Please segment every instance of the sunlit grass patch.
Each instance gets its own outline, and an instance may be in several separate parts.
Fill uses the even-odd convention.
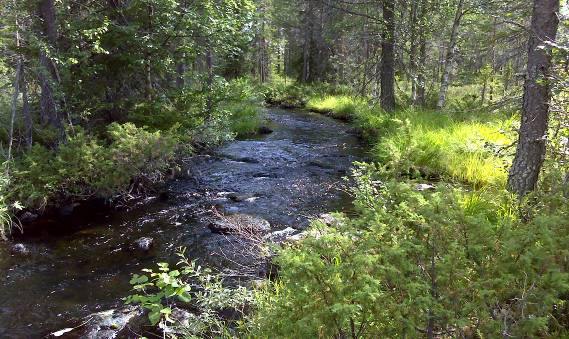
[[[261,110],[259,106],[253,103],[245,102],[241,102],[230,105],[227,109],[230,113],[230,130],[239,137],[242,137],[255,134],[258,130],[261,124]]]
[[[329,114],[335,118],[346,120],[352,120],[355,118],[359,111],[367,109],[368,104],[363,99],[352,96],[338,95],[340,96],[327,95],[329,96],[318,96],[310,98],[307,103],[306,106],[309,110]]]
[[[512,143],[513,139],[503,128],[508,122],[503,119],[485,123],[455,120],[450,116],[435,112],[416,110],[406,110],[395,114],[391,121],[393,126],[389,129],[381,129],[386,133],[379,136],[379,140],[373,149],[373,155],[379,160],[396,168],[407,170],[411,168],[418,172],[428,176],[439,176],[446,179],[467,183],[477,187],[488,185],[503,186],[506,180],[508,159],[497,152]]]

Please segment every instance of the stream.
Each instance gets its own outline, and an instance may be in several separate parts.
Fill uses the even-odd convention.
[[[30,250],[27,256],[11,255],[8,249],[0,247],[0,338],[38,338],[76,323],[89,314],[119,306],[130,290],[129,280],[131,275],[160,261],[171,260],[180,246],[186,247],[191,258],[208,261],[217,255],[228,237],[212,232],[203,220],[204,211],[215,209],[227,214],[242,213],[257,216],[270,222],[272,231],[292,227],[300,230],[307,227],[310,220],[327,211],[348,211],[351,205],[349,196],[341,190],[344,184],[342,177],[348,175],[352,161],[363,159],[364,149],[348,125],[319,114],[271,108],[265,112],[272,134],[232,142],[207,155],[196,156],[185,160],[184,174],[166,184],[164,193],[154,197],[149,197],[130,208],[120,211],[91,212],[52,222],[43,232],[26,236],[18,240]],[[148,252],[129,249],[135,241],[143,237],[153,238],[153,247]]]

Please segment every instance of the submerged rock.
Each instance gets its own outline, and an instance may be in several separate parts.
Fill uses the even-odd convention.
[[[331,163],[326,162],[321,160],[313,160],[308,163],[311,166],[318,167],[324,169],[334,169],[335,167],[335,165]]]
[[[142,237],[136,240],[135,240],[131,247],[135,250],[137,250],[146,252],[148,251],[153,247],[154,243],[154,239],[150,237]]]
[[[254,163],[259,163],[259,160],[252,157],[246,156],[240,156],[229,154],[222,154],[222,156],[232,161],[238,162],[256,164]]]
[[[34,213],[27,211],[26,211],[18,218],[21,223],[26,224],[31,223],[38,219],[38,215]]]
[[[220,234],[228,234],[251,233],[260,233],[270,231],[271,229],[270,223],[266,220],[255,216],[244,214],[236,214],[225,216],[217,220],[211,221],[208,226],[212,232]]]
[[[270,128],[266,126],[260,126],[257,131],[258,134],[265,135],[273,133],[273,130]]]
[[[30,252],[28,248],[23,244],[22,243],[19,243],[12,245],[10,249],[10,253],[11,255],[22,256],[26,256],[30,254]]]
[[[59,216],[63,217],[67,217],[72,215],[77,207],[80,206],[80,203],[70,203],[70,204],[63,206],[58,209],[58,212]]]

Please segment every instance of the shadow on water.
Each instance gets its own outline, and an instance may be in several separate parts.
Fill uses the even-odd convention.
[[[91,213],[67,220],[53,220],[44,233],[26,236],[22,242],[31,250],[27,256],[11,256],[7,249],[0,249],[0,338],[38,337],[71,324],[72,320],[116,306],[121,303],[120,299],[129,293],[129,282],[130,275],[161,260],[170,260],[180,246],[186,246],[192,258],[207,259],[224,238],[211,232],[200,219],[200,214],[213,206],[228,213],[246,213],[266,218],[275,230],[289,226],[300,229],[308,226],[308,220],[325,211],[350,209],[350,199],[341,189],[343,176],[347,175],[352,162],[363,157],[363,148],[356,137],[349,133],[349,126],[318,114],[271,109],[266,113],[274,132],[266,136],[232,142],[209,155],[200,155],[187,160],[187,175],[167,183],[168,199],[153,199],[129,210],[110,213]],[[131,249],[132,242],[142,237],[154,238],[154,246],[150,251],[144,252]],[[244,199],[228,199],[229,192],[239,195]]]

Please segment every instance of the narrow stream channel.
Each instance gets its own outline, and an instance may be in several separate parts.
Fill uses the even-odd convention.
[[[362,158],[363,148],[356,137],[350,133],[350,126],[318,114],[275,109],[268,109],[267,116],[274,133],[261,137],[229,143],[212,154],[193,157],[187,161],[187,175],[167,183],[167,199],[155,198],[127,211],[102,213],[60,222],[66,227],[58,227],[57,220],[44,234],[25,237],[22,241],[30,250],[29,256],[11,256],[6,249],[0,248],[0,338],[37,338],[67,326],[72,322],[91,313],[115,307],[121,303],[121,298],[129,294],[129,279],[131,274],[173,256],[179,246],[186,246],[191,257],[203,260],[215,254],[224,237],[211,232],[205,223],[200,220],[199,212],[213,205],[227,213],[245,213],[267,219],[275,230],[291,227],[301,229],[307,226],[308,220],[324,212],[350,208],[349,197],[341,191],[342,177],[347,175],[352,162]],[[140,237],[154,238],[154,247],[148,252],[132,251],[127,248]],[[226,196],[232,191],[240,199],[230,199]]]

